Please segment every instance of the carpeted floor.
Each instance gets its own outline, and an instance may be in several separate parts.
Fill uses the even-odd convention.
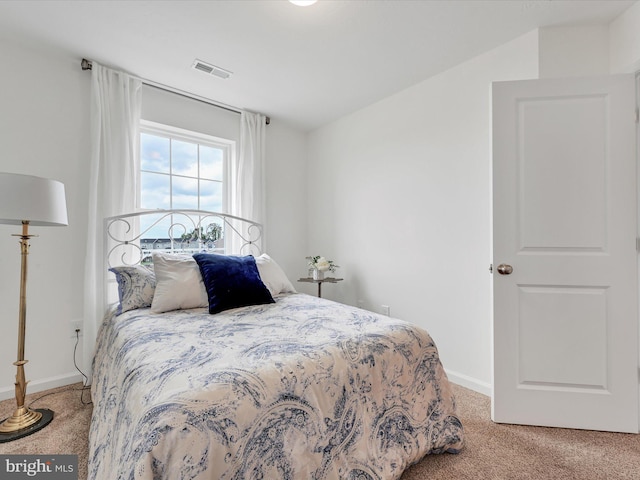
[[[29,436],[10,442],[0,443],[0,454],[78,454],[78,461],[79,479],[86,480],[87,474],[88,440],[89,426],[92,409],[90,404],[86,405],[81,402],[81,393],[86,403],[90,401],[90,394],[88,390],[82,393],[82,384],[79,383],[42,392],[27,394],[25,404],[31,409],[45,408],[53,410],[54,417],[51,423],[43,429]],[[0,420],[11,416],[16,407],[15,399],[0,401]]]
[[[640,479],[640,435],[493,424],[490,419],[490,401],[488,397],[459,386],[454,386],[458,405],[458,411],[466,432],[466,447],[459,455],[444,454],[428,456],[405,472],[400,480],[486,480],[492,479],[518,480],[522,479],[541,480],[553,479],[572,480],[597,480]],[[79,454],[79,479],[85,480],[87,469],[87,439],[92,406],[81,403],[81,383],[44,392],[28,395],[27,404],[34,408],[51,408],[55,413],[54,421],[44,429],[30,436],[8,443],[0,443],[0,454]],[[15,407],[15,400],[0,401],[0,420],[10,415]],[[85,390],[84,401],[90,397]]]

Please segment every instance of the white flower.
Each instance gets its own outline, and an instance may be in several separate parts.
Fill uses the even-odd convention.
[[[309,256],[305,258],[308,260],[308,266],[313,269],[323,272],[327,270],[333,272],[339,267],[331,260],[327,260],[324,256],[316,255],[318,256]]]
[[[331,265],[324,257],[320,257],[316,262],[315,264],[315,268],[320,271],[328,271]]]

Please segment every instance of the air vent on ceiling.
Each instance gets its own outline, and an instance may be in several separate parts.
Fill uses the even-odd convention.
[[[229,78],[232,74],[232,72],[196,59],[192,65],[192,68],[207,74],[216,76],[224,79]]]

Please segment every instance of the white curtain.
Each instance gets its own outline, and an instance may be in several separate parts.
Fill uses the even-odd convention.
[[[136,205],[139,165],[139,127],[141,110],[142,82],[124,73],[107,68],[93,62],[91,92],[91,170],[89,187],[88,225],[85,267],[85,288],[83,360],[85,372],[89,372],[94,352],[96,333],[105,312],[105,281],[103,241],[103,222],[106,217],[133,211]]]
[[[259,114],[242,111],[241,117],[240,144],[235,178],[231,181],[234,185],[231,197],[231,214],[258,222],[264,225],[266,218],[265,160],[265,144],[266,116]],[[263,232],[262,243],[262,251],[266,250],[265,236]],[[232,244],[231,249],[233,253],[239,253],[236,245]]]

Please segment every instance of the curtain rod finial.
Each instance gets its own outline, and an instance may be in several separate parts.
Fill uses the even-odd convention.
[[[92,70],[92,62],[88,60],[83,58],[81,62],[82,71],[83,70]]]

